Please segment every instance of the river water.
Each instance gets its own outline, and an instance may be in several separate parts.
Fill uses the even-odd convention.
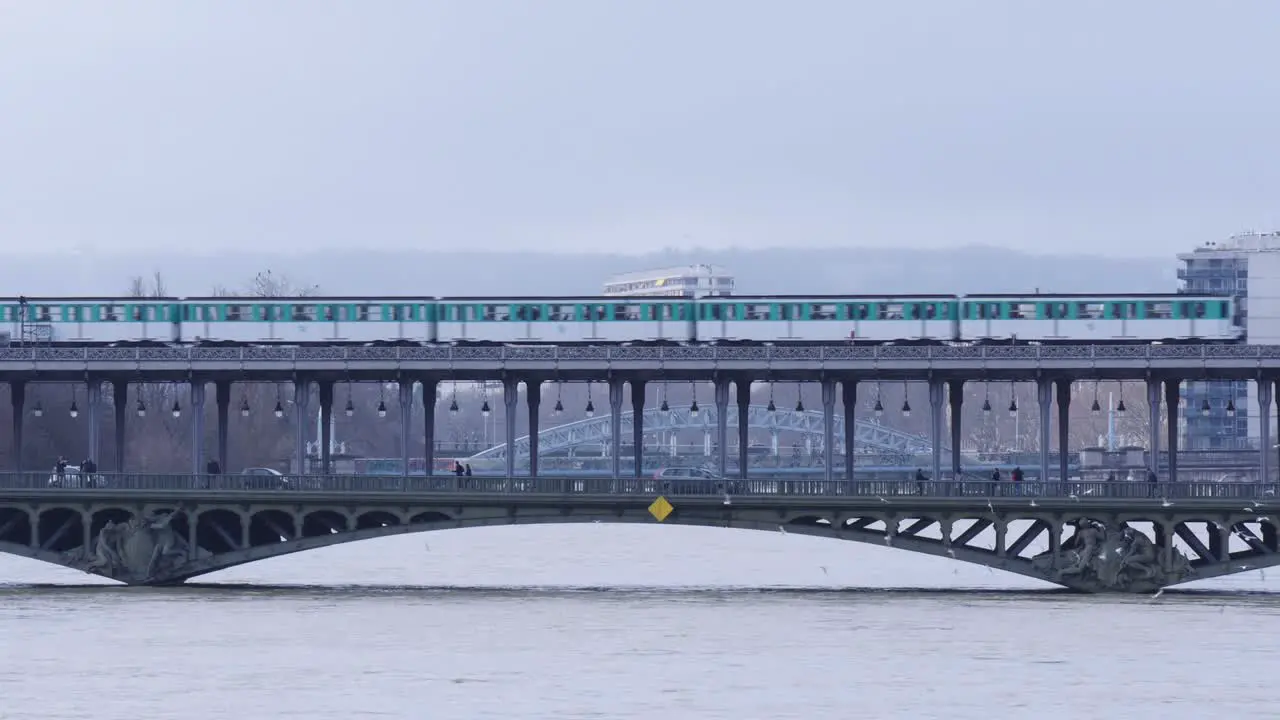
[[[1048,591],[1045,584],[944,559],[828,539],[723,529],[593,524],[486,528],[386,538],[273,559],[207,577],[222,586],[156,590],[104,585],[76,572],[0,555],[0,718],[8,719],[399,718],[423,719],[546,718],[719,719],[842,718],[1195,718],[1274,706],[1272,669],[1280,667],[1280,650],[1269,631],[1280,627],[1273,585],[1261,572],[1198,583],[1153,599],[1075,596]]]

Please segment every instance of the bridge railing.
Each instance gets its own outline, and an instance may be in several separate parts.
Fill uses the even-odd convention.
[[[188,492],[204,494],[276,493],[292,495],[414,493],[543,496],[554,495],[711,497],[738,496],[833,497],[873,498],[885,502],[915,498],[1023,499],[1050,498],[1077,500],[1109,499],[1158,500],[1201,499],[1255,501],[1280,501],[1280,486],[1274,483],[1144,482],[1120,481],[1021,482],[995,481],[964,476],[957,480],[835,480],[775,478],[722,479],[675,479],[542,476],[509,478],[489,476],[394,476],[316,475],[290,476],[99,473],[91,475],[71,474],[60,476],[43,473],[0,473],[0,499],[8,491],[38,491],[51,494],[100,494],[106,497],[123,493]]]

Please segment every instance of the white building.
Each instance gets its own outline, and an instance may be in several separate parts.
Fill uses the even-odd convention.
[[[707,264],[698,264],[659,269],[613,276],[604,285],[604,295],[609,296],[692,297],[731,295],[734,289],[734,279],[725,268]]]
[[[1236,296],[1241,304],[1246,341],[1251,344],[1280,344],[1280,232],[1241,234],[1220,242],[1211,242],[1177,257],[1184,266],[1177,271],[1185,292]],[[1185,428],[1183,448],[1189,450],[1240,449],[1256,446],[1259,430],[1256,385],[1251,382],[1184,382],[1183,394],[1186,400],[1181,419]],[[1211,409],[1208,417],[1200,414],[1203,400],[1208,400]],[[1228,402],[1235,406],[1235,413],[1228,412]]]

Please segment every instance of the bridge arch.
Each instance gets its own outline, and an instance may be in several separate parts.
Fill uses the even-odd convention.
[[[610,443],[612,435],[612,417],[607,413],[601,416],[568,423],[538,432],[539,453],[550,453],[579,446]],[[858,420],[855,427],[856,448],[870,448],[884,454],[902,457],[931,453],[929,441],[922,437],[889,428],[874,422]],[[767,406],[752,405],[747,408],[749,428],[823,437],[824,433],[824,413],[816,411],[769,410]],[[703,408],[695,415],[687,408],[673,408],[668,411],[647,408],[642,414],[644,433],[687,429],[714,430],[717,426],[717,408],[712,405]],[[469,460],[506,459],[507,447],[505,443],[474,454]],[[529,435],[515,439],[514,445],[518,465],[527,465],[529,457]],[[634,412],[625,410],[621,416],[623,438],[628,440],[633,436]],[[838,444],[844,440],[844,418],[838,413],[834,419],[834,434]],[[732,433],[738,422],[737,405],[730,405],[726,419]]]

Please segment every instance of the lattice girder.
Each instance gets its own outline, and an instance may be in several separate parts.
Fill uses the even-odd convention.
[[[611,441],[612,417],[607,414],[549,428],[538,433],[539,453],[550,453],[585,445],[607,444]],[[855,427],[856,451],[868,449],[905,456],[930,453],[932,449],[926,439],[872,422],[857,420]],[[767,406],[751,405],[748,409],[749,428],[821,437],[825,434],[823,413],[818,411],[799,412],[779,410],[769,411]],[[712,405],[700,409],[695,417],[688,408],[674,408],[668,411],[647,408],[643,414],[644,433],[692,429],[715,431],[717,426],[717,409]],[[476,454],[469,459],[505,459],[507,444],[501,444]],[[516,438],[515,445],[517,463],[527,463],[529,455],[529,435]],[[633,435],[633,411],[624,411],[621,416],[623,442],[629,443]],[[834,437],[837,447],[844,441],[844,417],[838,412],[834,418]],[[737,405],[731,405],[726,416],[731,437],[736,437],[738,418]]]

